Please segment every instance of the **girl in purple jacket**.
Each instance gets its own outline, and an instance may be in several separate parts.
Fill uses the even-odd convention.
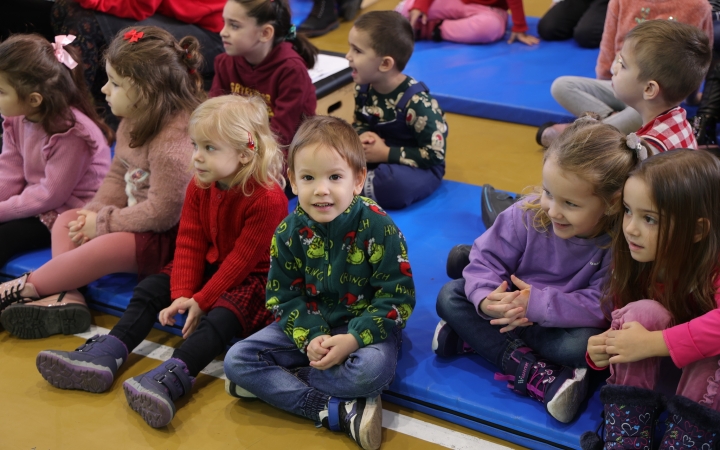
[[[591,431],[582,437],[582,449],[658,448],[653,444],[658,416],[665,408],[664,398],[654,390],[659,379],[661,358],[669,356],[682,373],[676,395],[667,402],[668,415],[660,449],[682,448],[717,449],[720,441],[720,316],[718,288],[720,267],[720,162],[708,152],[683,149],[656,155],[644,161],[630,174],[623,191],[624,216],[612,245],[612,268],[603,301],[612,312],[610,329],[589,339],[587,350],[589,365],[595,369],[610,367],[610,376],[600,394],[605,413],[600,439]]]
[[[553,417],[564,423],[573,419],[587,392],[585,345],[589,337],[607,329],[607,322],[600,308],[602,285],[610,260],[608,232],[620,214],[620,192],[627,175],[638,161],[637,136],[626,137],[613,127],[602,124],[591,118],[582,118],[575,122],[546,152],[542,172],[542,193],[528,196],[500,214],[492,227],[475,241],[470,252],[470,264],[464,269],[463,278],[447,283],[438,295],[437,312],[442,319],[437,326],[432,347],[439,357],[474,351],[496,365],[500,372],[495,379],[506,380],[514,391],[541,401]]]

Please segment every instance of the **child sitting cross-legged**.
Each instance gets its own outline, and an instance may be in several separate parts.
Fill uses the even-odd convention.
[[[345,432],[365,450],[380,447],[382,422],[380,394],[393,380],[401,341],[401,332],[415,304],[414,285],[404,237],[387,214],[372,200],[358,196],[365,180],[366,170],[362,146],[352,127],[341,119],[317,115],[302,124],[289,149],[288,161],[290,182],[300,204],[277,228],[271,247],[271,264],[267,292],[267,308],[273,312],[276,322],[232,347],[225,358],[226,385],[230,394],[237,397],[257,397],[276,407],[310,419],[331,430]]]

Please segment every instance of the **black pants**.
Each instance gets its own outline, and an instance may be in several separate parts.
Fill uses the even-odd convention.
[[[166,274],[156,274],[146,278],[139,283],[134,290],[130,304],[118,323],[109,333],[122,341],[131,352],[148,335],[156,321],[159,312],[170,305],[172,301],[170,295],[170,277]],[[182,360],[186,364],[191,376],[195,376],[216,357],[224,352],[227,346],[234,337],[240,333],[242,326],[233,312],[221,307],[213,309],[203,316],[194,332],[174,351],[173,357]]]
[[[541,19],[538,25],[538,33],[543,40],[552,41],[574,38],[580,47],[587,48],[598,48],[600,44],[609,0],[563,0],[551,7]]]
[[[11,259],[21,253],[50,247],[51,243],[51,234],[47,227],[36,217],[14,220],[0,224],[0,267],[2,267]]]

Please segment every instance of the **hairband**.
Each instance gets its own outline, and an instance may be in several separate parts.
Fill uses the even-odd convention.
[[[255,151],[255,143],[253,139],[252,135],[248,130],[248,141],[247,146],[249,150]]]
[[[295,40],[297,37],[296,26],[293,24],[292,24],[286,37],[285,36],[285,40]]]
[[[642,144],[641,140],[636,133],[630,133],[626,138],[626,144],[630,149],[634,150],[637,156],[640,161],[644,160],[648,158],[648,152],[646,147]]]
[[[55,37],[55,42],[51,44],[54,50],[54,54],[58,61],[66,66],[71,70],[75,68],[78,64],[78,62],[74,60],[70,54],[63,47],[73,42],[77,37],[73,35],[59,35]]]
[[[132,29],[124,34],[123,37],[124,40],[128,40],[131,43],[135,43],[139,41],[144,35],[144,32],[137,32],[136,29]]]

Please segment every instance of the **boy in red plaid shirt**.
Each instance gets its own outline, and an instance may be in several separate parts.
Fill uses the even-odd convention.
[[[678,105],[700,85],[708,69],[712,54],[707,36],[695,27],[670,20],[651,20],[641,23],[629,32],[612,66],[612,86],[617,98],[640,113],[643,123],[637,134],[649,144],[649,153],[653,154],[680,148],[697,149],[697,144],[690,125],[686,118],[686,111]]]

